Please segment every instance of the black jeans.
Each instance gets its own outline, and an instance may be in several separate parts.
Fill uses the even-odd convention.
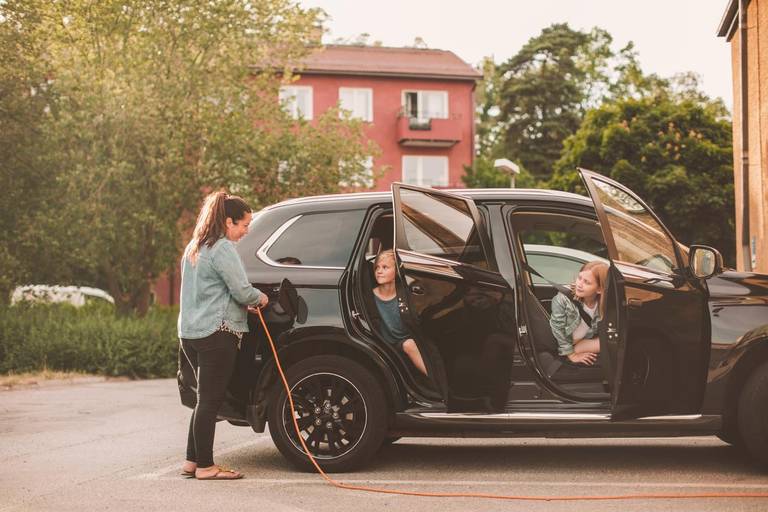
[[[187,446],[187,460],[197,463],[198,467],[205,468],[213,465],[213,446],[217,414],[225,398],[226,390],[234,369],[237,353],[237,337],[230,333],[218,331],[207,337],[199,339],[181,339],[182,350],[195,371],[197,382],[197,402],[190,421]]]

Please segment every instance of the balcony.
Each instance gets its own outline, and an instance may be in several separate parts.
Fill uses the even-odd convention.
[[[450,147],[461,141],[461,115],[454,115],[447,119],[422,119],[400,114],[397,121],[397,137],[399,145],[413,147],[428,147],[445,148]]]

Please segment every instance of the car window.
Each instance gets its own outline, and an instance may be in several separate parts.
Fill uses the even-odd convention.
[[[488,264],[471,212],[466,202],[461,199],[407,189],[400,189],[400,195],[404,233],[409,249],[420,253],[487,268]]]
[[[536,253],[527,253],[528,264],[548,280],[556,283],[566,285],[574,282],[577,275],[584,262],[557,255],[548,255]],[[547,281],[541,277],[532,274],[532,280],[534,284],[547,284]]]
[[[623,262],[638,265],[665,272],[670,272],[677,267],[676,256],[674,249],[674,242],[666,233],[662,227],[647,209],[630,195],[618,188],[597,178],[592,178],[600,200],[604,205],[617,250],[617,260]]]
[[[513,228],[522,244],[523,251],[528,265],[552,282],[565,285],[573,283],[583,263],[596,260],[608,263],[608,251],[599,226],[596,221],[578,216],[555,213],[533,212],[519,212],[512,215]],[[532,284],[547,284],[546,280],[531,273]]]
[[[362,222],[364,214],[362,210],[350,211],[308,214],[292,219],[289,226],[271,245],[265,254],[273,262],[286,265],[334,267],[346,267],[356,238]]]

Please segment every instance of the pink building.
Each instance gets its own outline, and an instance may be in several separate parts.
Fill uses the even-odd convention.
[[[294,116],[309,119],[338,104],[352,115],[369,123],[365,133],[381,147],[382,153],[372,164],[377,168],[386,167],[388,172],[374,184],[374,190],[387,190],[394,181],[439,188],[462,187],[463,165],[472,165],[474,152],[474,89],[480,73],[449,51],[428,49],[330,45],[314,53],[308,58],[297,82],[281,89],[280,96]]]

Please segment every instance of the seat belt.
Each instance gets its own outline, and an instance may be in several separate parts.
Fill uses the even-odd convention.
[[[543,279],[568,298],[576,307],[582,319],[588,327],[592,327],[593,318],[584,310],[583,305],[580,301],[575,300],[573,292],[570,288],[558,283],[553,282],[542,275],[528,264],[525,261],[522,265],[525,270]]]

